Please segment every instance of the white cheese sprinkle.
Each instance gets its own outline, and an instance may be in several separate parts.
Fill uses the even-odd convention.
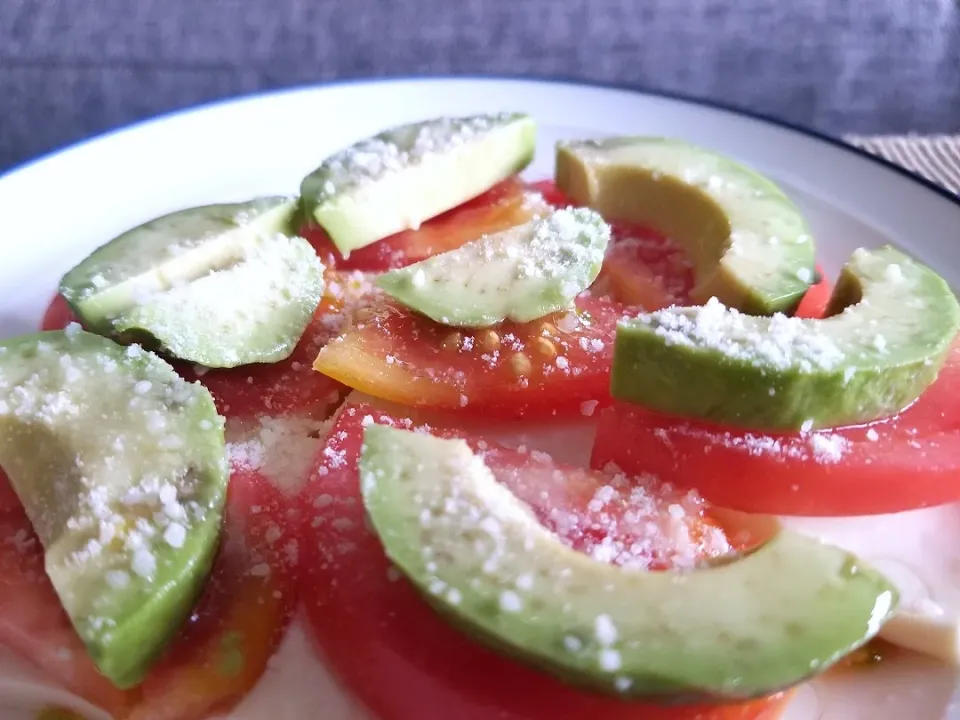
[[[156,558],[150,551],[142,547],[135,550],[132,559],[131,568],[135,574],[147,579],[151,579],[156,571]]]
[[[713,296],[704,306],[695,308],[668,308],[638,315],[636,320],[650,326],[670,344],[711,349],[762,368],[788,369],[796,364],[805,372],[819,368],[829,370],[834,368],[846,358],[844,352],[811,321],[787,316],[779,313],[770,317],[767,332],[758,332],[755,318],[726,307]]]
[[[605,646],[611,646],[617,641],[618,633],[616,628],[609,615],[601,614],[595,618],[595,634],[598,644]]]
[[[506,612],[515,613],[521,611],[523,606],[522,600],[518,594],[510,590],[505,590],[500,595],[499,603],[502,610]]]
[[[618,651],[608,648],[604,648],[599,653],[598,659],[601,670],[608,672],[615,672],[621,669],[622,665],[622,658]]]
[[[178,549],[183,547],[186,539],[186,528],[178,522],[171,522],[166,528],[163,535],[164,541],[170,546]]]

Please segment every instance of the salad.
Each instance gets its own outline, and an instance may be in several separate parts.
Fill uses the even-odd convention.
[[[937,272],[892,246],[856,250],[833,283],[817,264],[817,243],[800,211],[773,181],[733,160],[675,138],[567,139],[556,146],[555,179],[530,183],[519,176],[533,158],[537,125],[523,113],[426,120],[388,130],[329,156],[302,181],[300,195],[184,209],[140,225],[107,242],[65,274],[37,333],[0,340],[0,664],[30,690],[11,700],[37,718],[140,720],[283,717],[283,703],[334,680],[347,691],[356,710],[310,709],[319,716],[380,720],[771,719],[781,717],[808,682],[911,653],[958,664],[960,623],[889,564],[874,562],[865,522],[948,508],[960,499],[954,380],[960,381],[960,305]]]

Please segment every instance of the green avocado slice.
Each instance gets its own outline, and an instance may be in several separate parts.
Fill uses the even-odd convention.
[[[548,216],[467,243],[456,249],[381,275],[375,284],[400,302],[442,324],[459,327],[482,328],[504,321],[527,322],[571,306],[577,295],[587,289],[599,274],[610,235],[610,228],[596,212],[584,208],[556,210]]]
[[[497,183],[524,169],[532,160],[535,148],[536,124],[530,116],[520,113],[500,113],[451,118],[443,117],[396,127],[342,149],[329,157],[301,182],[301,204],[305,215],[325,230],[339,251],[347,258],[352,251],[404,230],[418,228],[421,223],[479,195]]]
[[[776,430],[804,430],[862,423],[895,414],[919,397],[937,376],[960,325],[960,307],[952,290],[940,276],[895,248],[857,249],[843,270],[823,320],[744,315],[713,300],[701,307],[673,307],[623,320],[617,330],[611,386],[613,396],[662,412],[755,429]]]
[[[323,267],[309,242],[290,233],[297,204],[286,197],[265,197],[242,203],[214,205],[185,209],[155,219],[126,232],[95,251],[63,277],[59,290],[88,329],[124,342],[137,341],[179,359],[214,368],[281,361],[293,351],[319,303],[324,289]]]
[[[622,220],[650,227],[682,244],[694,264],[694,297],[701,303],[714,296],[727,305],[752,314],[765,315],[777,312],[792,312],[815,277],[814,241],[800,211],[774,182],[725,157],[684,142],[666,138],[620,137],[611,139],[560,142],[557,147],[556,178],[557,187],[577,203],[594,208],[608,220]]]
[[[183,381],[167,363],[136,345],[125,347],[73,325],[65,331],[39,333],[0,342],[0,462],[22,504],[44,549],[44,567],[66,612],[100,672],[122,689],[139,683],[189,615],[207,577],[217,546],[228,479],[223,423],[206,388]]]
[[[538,522],[530,509],[504,487],[465,442],[372,424],[366,428],[360,460],[361,490],[370,521],[389,558],[437,610],[455,626],[491,647],[575,684],[605,693],[636,698],[656,697],[664,701],[738,700],[763,696],[791,686],[823,670],[874,636],[897,604],[897,593],[888,581],[845,551],[781,529],[757,550],[690,572],[644,572],[599,562],[564,545]]]

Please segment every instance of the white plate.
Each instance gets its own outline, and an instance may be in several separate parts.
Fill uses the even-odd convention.
[[[828,138],[741,112],[684,99],[612,88],[528,80],[477,78],[473,79],[421,79],[347,83],[244,98],[163,117],[82,144],[27,165],[0,178],[0,337],[34,330],[62,274],[97,245],[140,222],[184,206],[243,199],[259,194],[297,192],[300,178],[330,152],[391,125],[439,115],[508,110],[529,111],[540,124],[538,155],[528,177],[551,176],[554,142],[561,138],[623,134],[671,135],[699,143],[753,165],[779,182],[804,210],[819,241],[819,257],[833,273],[854,248],[894,242],[937,269],[955,286],[960,285],[960,199],[908,173]],[[803,695],[788,714],[789,720],[848,720],[911,717],[915,720],[935,720],[953,715],[947,705],[957,681],[952,671],[918,660],[887,664],[875,673],[862,673],[854,681]]]

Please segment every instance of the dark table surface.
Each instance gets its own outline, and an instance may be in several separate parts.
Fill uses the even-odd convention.
[[[332,79],[390,74],[499,73],[549,75],[666,89],[729,102],[834,133],[960,132],[960,1],[949,0],[523,0],[0,0],[0,171],[62,145],[163,112],[227,96]]]

